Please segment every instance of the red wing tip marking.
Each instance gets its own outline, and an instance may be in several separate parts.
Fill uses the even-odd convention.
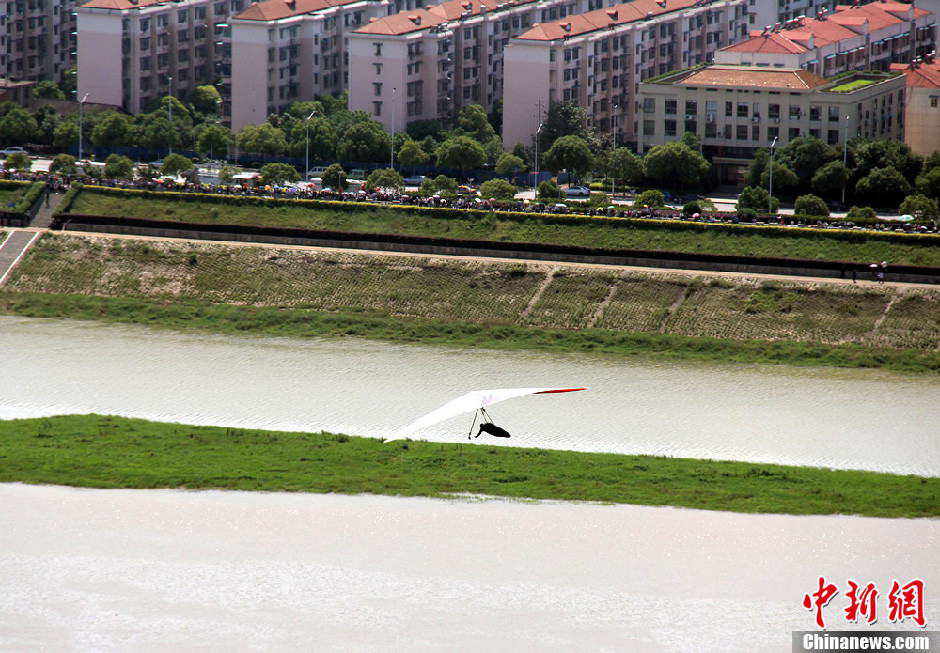
[[[587,390],[586,386],[585,388],[577,388],[561,389],[549,390],[533,393],[536,394],[547,394],[560,393],[573,392]]]

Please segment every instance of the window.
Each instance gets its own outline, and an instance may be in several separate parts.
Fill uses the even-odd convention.
[[[751,129],[751,140],[758,141],[760,140],[760,129],[758,125],[753,125]]]
[[[188,10],[184,9],[178,11],[178,23],[181,24],[186,23],[188,19]]]
[[[384,64],[378,63],[373,63],[372,65],[374,66],[376,74],[380,76],[382,73],[382,65]]]
[[[374,95],[377,96],[381,96],[382,90],[382,83],[380,82],[374,82],[373,85],[374,91]]]
[[[732,137],[732,125],[729,124],[725,124],[723,128],[723,134],[724,138],[730,140]]]
[[[839,122],[839,112],[838,107],[829,106],[828,109],[828,122]]]
[[[780,104],[768,104],[768,117],[771,119],[779,119],[780,115]]]
[[[664,136],[676,136],[676,120],[664,120]]]
[[[791,127],[788,131],[788,137],[791,141],[792,140],[799,137],[800,135],[800,129]]]
[[[839,139],[839,134],[838,130],[828,130],[827,135],[827,144],[832,145],[838,143]]]
[[[382,107],[383,101],[373,101],[373,116],[381,116],[382,111]]]
[[[643,112],[648,114],[655,112],[655,98],[644,98],[643,105]]]
[[[933,109],[934,108],[938,107],[938,101],[940,101],[940,96],[930,96],[930,105]]]
[[[736,140],[748,140],[748,125],[738,125],[736,129]]]
[[[655,131],[655,124],[653,120],[643,120],[643,134],[646,136],[650,136],[654,135]]]
[[[779,137],[779,127],[767,127],[767,139],[772,142],[774,138],[775,139]]]
[[[673,99],[665,99],[665,115],[676,115],[677,111],[677,100]]]
[[[748,103],[744,102],[738,102],[737,105],[737,110],[736,115],[740,118],[744,118],[748,117],[749,113],[749,108]]]
[[[802,111],[800,107],[796,105],[789,105],[789,113],[788,115],[790,120],[799,120],[801,117]]]
[[[733,103],[730,101],[726,101],[725,104],[725,116],[730,118],[733,114]]]
[[[685,114],[688,116],[693,116],[697,115],[697,102],[694,100],[687,100],[685,103]]]
[[[374,56],[382,56],[382,48],[383,44],[381,43],[377,43],[373,42],[374,50]],[[380,114],[375,114],[378,115]]]

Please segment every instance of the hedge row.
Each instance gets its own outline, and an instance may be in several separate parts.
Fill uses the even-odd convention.
[[[40,197],[46,188],[46,183],[37,181],[32,183],[28,189],[15,205],[13,212],[22,214],[26,214]]]
[[[864,242],[872,239],[910,245],[914,240],[927,245],[940,245],[940,235],[829,230],[812,228],[790,228],[772,225],[760,225],[709,223],[680,220],[664,220],[652,218],[627,218],[570,214],[551,214],[472,209],[464,209],[325,200],[269,198],[253,196],[195,193],[175,193],[88,185],[84,187],[86,191],[121,197],[131,195],[152,199],[173,199],[179,201],[209,203],[238,206],[290,206],[315,210],[319,208],[363,212],[399,210],[439,219],[494,218],[525,224],[531,223],[580,226],[588,223],[616,228],[630,228],[693,231],[715,230],[730,234],[757,234],[773,237],[824,237],[847,242]]]
[[[84,186],[81,182],[73,182],[70,186],[56,210],[54,215],[58,216],[69,212],[70,209],[79,193],[83,190]]]

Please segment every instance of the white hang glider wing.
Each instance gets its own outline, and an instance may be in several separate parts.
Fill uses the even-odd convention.
[[[396,439],[412,435],[416,432],[435,424],[465,413],[471,413],[482,408],[510,399],[530,395],[567,393],[587,390],[587,388],[512,388],[510,389],[500,389],[473,391],[452,400],[433,411],[419,418],[401,429]]]

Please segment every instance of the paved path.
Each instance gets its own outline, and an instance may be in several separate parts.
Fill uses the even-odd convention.
[[[29,230],[12,230],[0,246],[0,287],[4,284],[10,272],[22,257],[28,247],[39,237],[40,233]]]
[[[47,193],[42,205],[34,218],[30,224],[31,227],[40,228],[47,228],[51,226],[53,215],[64,197],[65,193],[50,192]]]

